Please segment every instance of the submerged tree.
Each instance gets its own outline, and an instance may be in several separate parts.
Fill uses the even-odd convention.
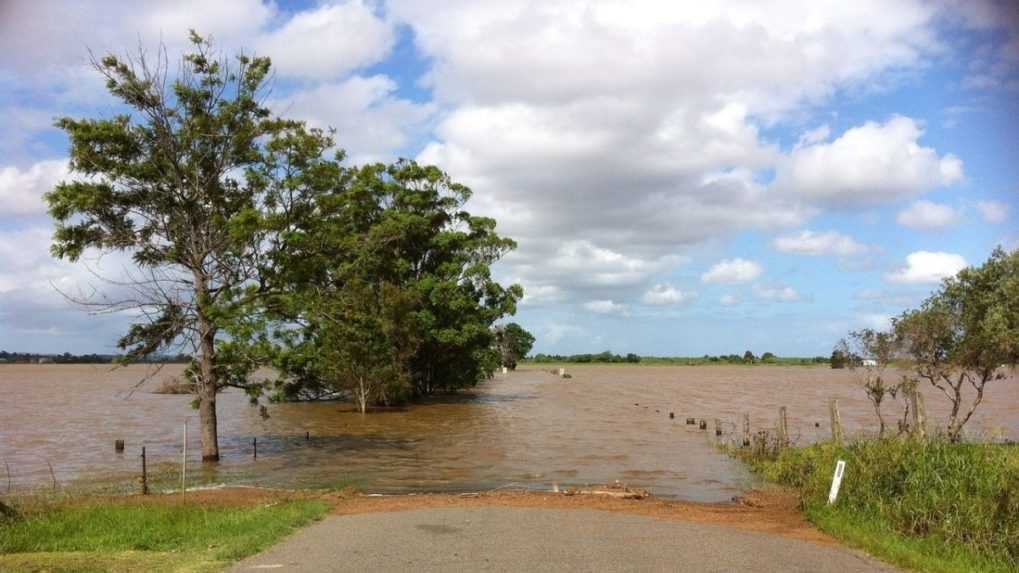
[[[527,355],[533,346],[535,339],[533,335],[518,324],[515,322],[495,327],[494,332],[496,346],[500,354],[502,365],[514,371],[517,363]]]
[[[287,394],[299,393],[303,386],[321,384],[352,393],[363,410],[369,401],[388,403],[438,391],[470,387],[491,376],[500,359],[493,347],[492,323],[513,312],[522,292],[519,286],[503,287],[491,278],[490,266],[516,244],[497,235],[493,219],[473,216],[462,209],[471,192],[434,167],[403,161],[390,165],[375,164],[345,170],[336,187],[315,197],[305,218],[288,233],[288,249],[278,251],[273,291],[282,293],[273,304],[285,329],[286,348],[279,361]],[[368,346],[374,348],[370,356],[362,354]]]
[[[946,430],[948,437],[954,441],[960,440],[962,430],[982,401],[987,383],[1005,378],[1005,368],[1014,368],[1019,360],[1019,251],[1007,252],[998,247],[983,265],[962,270],[954,277],[945,280],[941,288],[922,303],[919,309],[907,311],[894,320],[894,329],[906,353],[914,362],[915,374],[943,393],[952,405]],[[972,390],[972,397],[964,396],[967,386]]]
[[[280,243],[262,229],[263,210],[280,207],[306,184],[307,173],[316,171],[323,153],[332,143],[321,131],[306,131],[301,123],[274,119],[262,103],[263,88],[270,69],[269,59],[239,56],[233,61],[215,56],[208,41],[191,32],[193,52],[184,56],[176,79],[168,78],[165,54],[153,65],[144,56],[126,60],[110,55],[92,63],[105,78],[108,90],[126,106],[128,112],[108,119],[59,119],[57,125],[69,135],[72,179],[62,182],[45,197],[57,222],[52,251],[55,256],[76,262],[88,249],[129,253],[139,271],[128,280],[126,296],[86,301],[109,310],[133,309],[137,319],[118,343],[130,361],[184,345],[194,357],[187,373],[195,384],[201,423],[203,461],[219,459],[215,398],[220,389],[235,385],[256,395],[261,387],[248,381],[265,340],[259,338],[260,318],[256,304],[262,289],[261,271],[268,250]]]

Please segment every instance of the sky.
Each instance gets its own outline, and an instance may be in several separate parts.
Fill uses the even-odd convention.
[[[127,271],[124,257],[92,255],[78,265],[54,260],[48,250],[53,227],[41,197],[67,174],[68,138],[52,126],[55,117],[109,117],[120,110],[88,63],[89,52],[125,54],[165,46],[171,59],[182,53],[189,28],[211,36],[225,54],[269,55],[276,69],[268,102],[275,112],[332,128],[352,164],[407,158],[438,165],[474,191],[468,210],[497,218],[499,232],[518,241],[518,248],[495,267],[497,278],[526,288],[515,320],[536,335],[535,353],[602,352],[685,356],[769,351],[781,355],[825,355],[850,329],[887,326],[889,318],[921,302],[944,277],[985,260],[996,245],[1019,249],[1019,4],[1003,1],[837,0],[696,2],[501,0],[293,2],[253,0],[104,2],[100,0],[4,0],[0,13],[0,349],[37,352],[111,352],[132,317],[88,314],[64,296],[102,291],[100,277]]]

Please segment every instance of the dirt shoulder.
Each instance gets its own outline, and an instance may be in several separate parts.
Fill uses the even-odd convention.
[[[702,503],[650,497],[625,499],[608,495],[504,490],[459,494],[372,495],[349,489],[333,492],[318,492],[310,490],[286,490],[242,487],[241,486],[189,491],[186,495],[174,494],[142,496],[134,495],[118,498],[129,503],[191,503],[239,506],[265,504],[294,499],[322,499],[330,503],[333,515],[349,515],[383,512],[393,512],[432,508],[471,508],[496,507],[574,510],[581,509],[627,513],[662,519],[712,524],[771,534],[787,538],[826,544],[836,543],[832,538],[814,528],[799,512],[799,498],[793,491],[777,488],[752,491],[725,503]]]

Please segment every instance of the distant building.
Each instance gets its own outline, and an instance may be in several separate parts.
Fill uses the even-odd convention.
[[[865,359],[863,360],[862,361],[862,366],[867,367],[875,367],[878,365],[877,364],[876,360],[870,359]]]

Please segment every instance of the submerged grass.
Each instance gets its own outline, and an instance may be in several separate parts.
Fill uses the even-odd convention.
[[[937,439],[928,441],[885,439],[861,441],[842,447],[826,443],[756,455],[743,451],[737,453],[768,479],[800,490],[805,514],[816,524],[836,537],[903,566],[924,571],[966,571],[991,572],[1019,570],[1019,448],[997,444],[959,444]],[[840,459],[847,461],[844,481],[835,507],[826,504],[835,463]]]
[[[288,500],[248,506],[213,505],[193,503],[167,503],[112,499],[106,500],[93,499],[25,509],[18,517],[0,522],[0,571],[45,571],[138,570],[140,564],[145,571],[215,571],[236,560],[259,551],[295,529],[324,515],[327,505],[322,500]]]

